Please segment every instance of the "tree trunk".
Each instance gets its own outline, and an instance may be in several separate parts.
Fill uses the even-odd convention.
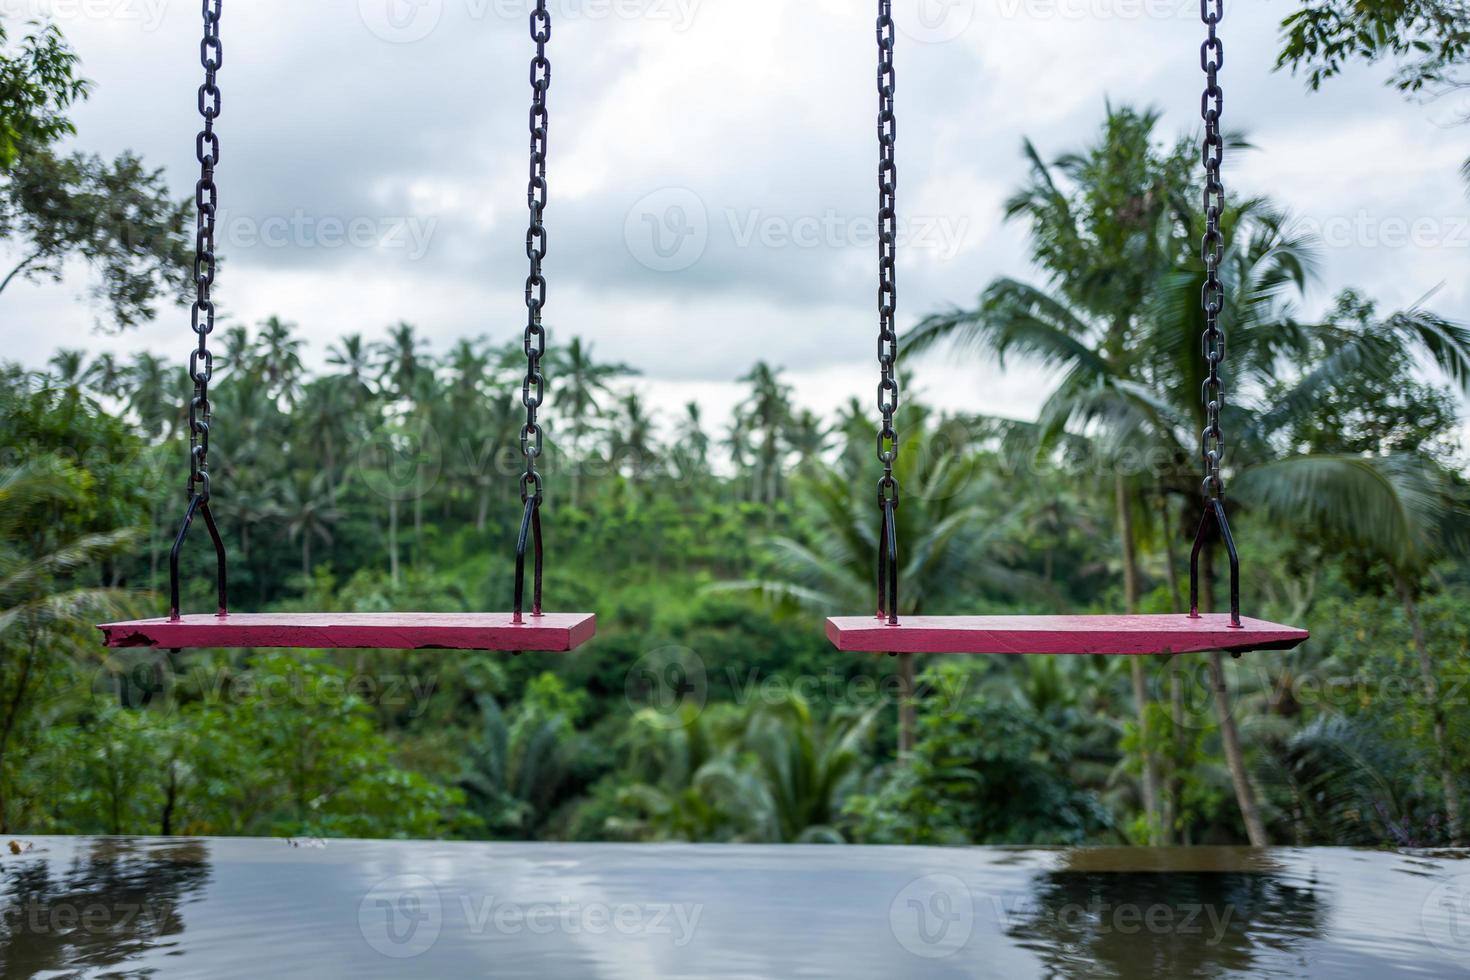
[[[1464,846],[1462,811],[1458,785],[1448,744],[1444,711],[1440,699],[1435,667],[1427,645],[1422,619],[1411,586],[1401,572],[1395,572],[1395,582],[1411,629],[1426,702],[1431,714],[1436,752],[1444,798],[1448,835],[1453,846]]]
[[[422,483],[422,468],[415,479],[415,495],[413,509],[413,517],[414,533],[412,555],[412,564],[415,569],[421,568],[423,529],[423,503],[425,492]]]
[[[302,568],[304,578],[308,587],[311,577],[311,547],[310,545],[311,535],[308,529],[303,534]]]
[[[1132,657],[1130,665],[1139,730],[1140,752],[1143,764],[1142,792],[1147,823],[1149,844],[1167,843],[1167,833],[1160,818],[1160,773],[1157,760],[1150,746],[1148,712],[1150,702],[1142,657]],[[1139,593],[1139,580],[1132,514],[1126,481],[1121,471],[1114,476],[1119,519],[1119,531],[1122,545],[1125,600],[1125,611],[1129,616],[1137,613]]]
[[[916,723],[914,654],[902,654],[897,657],[898,662],[899,694],[899,719],[898,750],[900,759],[907,761],[915,745],[916,737]]]
[[[1184,721],[1184,699],[1183,678],[1178,657],[1169,657],[1170,715],[1174,740],[1169,774],[1166,782],[1165,821],[1171,835],[1187,833],[1181,825],[1183,817],[1183,769],[1188,753],[1188,734]],[[1177,542],[1172,524],[1167,494],[1161,484],[1159,491],[1159,507],[1165,550],[1167,576],[1172,611],[1177,615],[1184,612],[1176,558]]]
[[[482,479],[479,495],[479,499],[476,520],[476,532],[483,532],[487,524],[490,495],[490,488]]]
[[[0,730],[0,833],[8,833],[10,829],[8,817],[8,800],[3,775],[9,744],[29,687],[31,673],[38,654],[38,633],[33,616],[30,620],[30,637],[25,658],[21,667],[14,694],[7,707],[5,718]]]
[[[1211,681],[1217,715],[1220,723],[1222,747],[1230,774],[1238,805],[1250,844],[1255,847],[1266,847],[1269,843],[1246,767],[1223,669],[1222,654],[1218,651],[1211,651],[1208,655]],[[1203,612],[1213,612],[1213,544],[1209,544],[1201,558],[1201,608]]]
[[[390,581],[396,587],[399,583],[398,524],[398,501],[390,498],[389,505],[389,517],[388,546],[390,570]]]

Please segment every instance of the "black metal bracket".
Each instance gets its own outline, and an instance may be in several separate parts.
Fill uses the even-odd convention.
[[[1190,618],[1199,618],[1199,571],[1201,554],[1207,542],[1209,530],[1212,523],[1217,527],[1227,550],[1230,567],[1230,608],[1232,628],[1241,628],[1239,557],[1228,522],[1223,502],[1220,498],[1207,499],[1205,510],[1194,541],[1191,557],[1190,576]]]
[[[519,624],[523,622],[526,553],[529,539],[533,549],[533,596],[532,617],[542,616],[543,572],[543,543],[540,510],[540,499],[535,495],[530,495],[526,500],[517,543],[514,593],[513,622]]]
[[[180,554],[187,535],[196,514],[202,515],[216,550],[217,566],[218,616],[226,616],[228,612],[227,591],[227,559],[223,542],[208,502],[197,493],[191,493],[187,508],[170,553],[170,621],[180,620]]]

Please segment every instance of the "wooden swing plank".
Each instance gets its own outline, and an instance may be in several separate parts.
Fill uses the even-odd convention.
[[[1310,637],[1307,630],[1244,617],[1241,628],[1231,628],[1229,614],[1219,613],[1192,618],[1186,615],[1052,616],[904,617],[896,627],[873,616],[829,618],[826,625],[827,635],[838,650],[885,653],[1074,654],[1139,656],[1207,651],[1290,650]]]
[[[515,624],[511,613],[392,613],[374,614],[352,613],[232,613],[224,617],[207,614],[182,616],[177,622],[166,618],[112,623],[99,626],[109,647],[198,648],[283,648],[429,649],[555,652],[570,651],[594,637],[597,619],[592,613],[524,615],[522,624]]]

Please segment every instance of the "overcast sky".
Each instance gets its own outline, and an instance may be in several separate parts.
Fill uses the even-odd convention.
[[[875,4],[860,0],[553,0],[548,316],[554,345],[581,334],[601,357],[638,366],[670,414],[692,396],[720,414],[738,398],[734,379],[761,357],[785,368],[803,405],[826,410],[856,393],[869,401],[874,388]],[[441,353],[461,335],[517,336],[523,320],[528,0],[225,0],[220,249],[227,261],[216,296],[232,320],[252,324],[273,313],[300,324],[314,366],[335,337],[412,321]],[[972,299],[997,274],[1032,278],[1021,227],[1001,223],[1001,201],[1026,175],[1019,144],[1028,135],[1049,158],[1094,137],[1107,100],[1163,109],[1162,135],[1197,131],[1200,27],[1197,0],[898,0],[901,322]],[[1355,70],[1314,95],[1288,73],[1271,71],[1290,0],[1232,0],[1223,26],[1227,127],[1245,129],[1259,150],[1228,161],[1231,190],[1270,195],[1327,236],[1312,308],[1349,283],[1394,308],[1437,290],[1431,308],[1470,320],[1470,204],[1456,170],[1470,150],[1470,128],[1452,126],[1458,106],[1409,104],[1381,84],[1385,69]],[[5,18],[50,13],[79,50],[96,93],[76,114],[81,148],[110,155],[131,148],[165,171],[182,196],[193,188],[200,15],[198,0],[0,0]],[[178,353],[181,363],[191,341],[186,310],[167,309],[157,323],[116,339],[97,335],[81,268],[63,285],[14,286],[0,297],[6,356],[40,366],[57,346]],[[942,406],[1027,416],[1044,393],[1037,376],[934,358],[919,365],[918,384]]]

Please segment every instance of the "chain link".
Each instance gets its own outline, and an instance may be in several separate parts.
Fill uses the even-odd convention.
[[[890,622],[897,622],[896,517],[901,490],[893,474],[900,443],[894,422],[900,398],[896,369],[898,339],[895,326],[897,306],[896,262],[897,244],[897,187],[894,47],[896,33],[891,0],[879,0],[876,29],[879,58],[877,81],[879,104],[877,129],[880,152],[878,175],[879,201],[879,283],[878,296],[879,332],[877,349],[880,377],[876,399],[882,422],[877,438],[877,456],[884,469],[878,484],[878,503],[883,516],[879,542],[878,583],[878,614],[887,613]]]
[[[1202,294],[1205,328],[1202,340],[1202,351],[1207,364],[1207,375],[1203,384],[1202,397],[1206,411],[1206,426],[1201,435],[1201,451],[1205,474],[1202,489],[1206,500],[1219,500],[1225,490],[1221,472],[1226,445],[1219,420],[1226,396],[1220,370],[1226,351],[1226,339],[1220,323],[1225,297],[1218,271],[1224,254],[1224,238],[1219,225],[1225,206],[1225,192],[1220,173],[1224,151],[1221,123],[1224,95],[1217,78],[1224,61],[1223,45],[1217,34],[1217,27],[1223,16],[1223,0],[1201,0],[1201,17],[1207,28],[1207,38],[1201,46],[1201,66],[1207,79],[1201,102],[1201,113],[1205,128],[1202,151],[1202,160],[1206,176],[1203,197],[1205,228],[1201,246],[1205,272]]]
[[[191,466],[188,492],[207,504],[211,496],[211,483],[208,465],[212,411],[209,393],[214,358],[208,347],[208,338],[215,326],[215,307],[210,296],[216,273],[215,236],[219,192],[214,179],[220,156],[220,143],[213,126],[221,111],[221,93],[217,83],[217,74],[223,59],[220,31],[222,0],[202,0],[203,34],[200,49],[205,79],[198,92],[198,107],[204,125],[196,138],[196,156],[201,168],[195,196],[197,209],[196,252],[193,271],[196,293],[191,315],[191,325],[198,338],[198,345],[189,357],[189,376],[195,388],[189,410],[189,425]]]
[[[521,432],[520,444],[525,461],[525,471],[521,479],[521,498],[523,502],[533,499],[539,507],[543,494],[543,480],[536,467],[544,447],[544,432],[538,421],[538,410],[545,398],[545,379],[540,366],[546,350],[546,332],[542,322],[542,313],[546,299],[546,281],[542,272],[542,262],[547,253],[547,235],[543,220],[547,197],[546,163],[549,118],[547,106],[547,94],[551,81],[551,65],[545,50],[551,36],[551,16],[545,0],[539,0],[530,15],[530,34],[537,48],[530,65],[530,80],[533,96],[529,117],[530,153],[528,204],[530,217],[526,240],[529,269],[525,292],[528,317],[523,340],[528,365],[521,395],[527,418]]]

